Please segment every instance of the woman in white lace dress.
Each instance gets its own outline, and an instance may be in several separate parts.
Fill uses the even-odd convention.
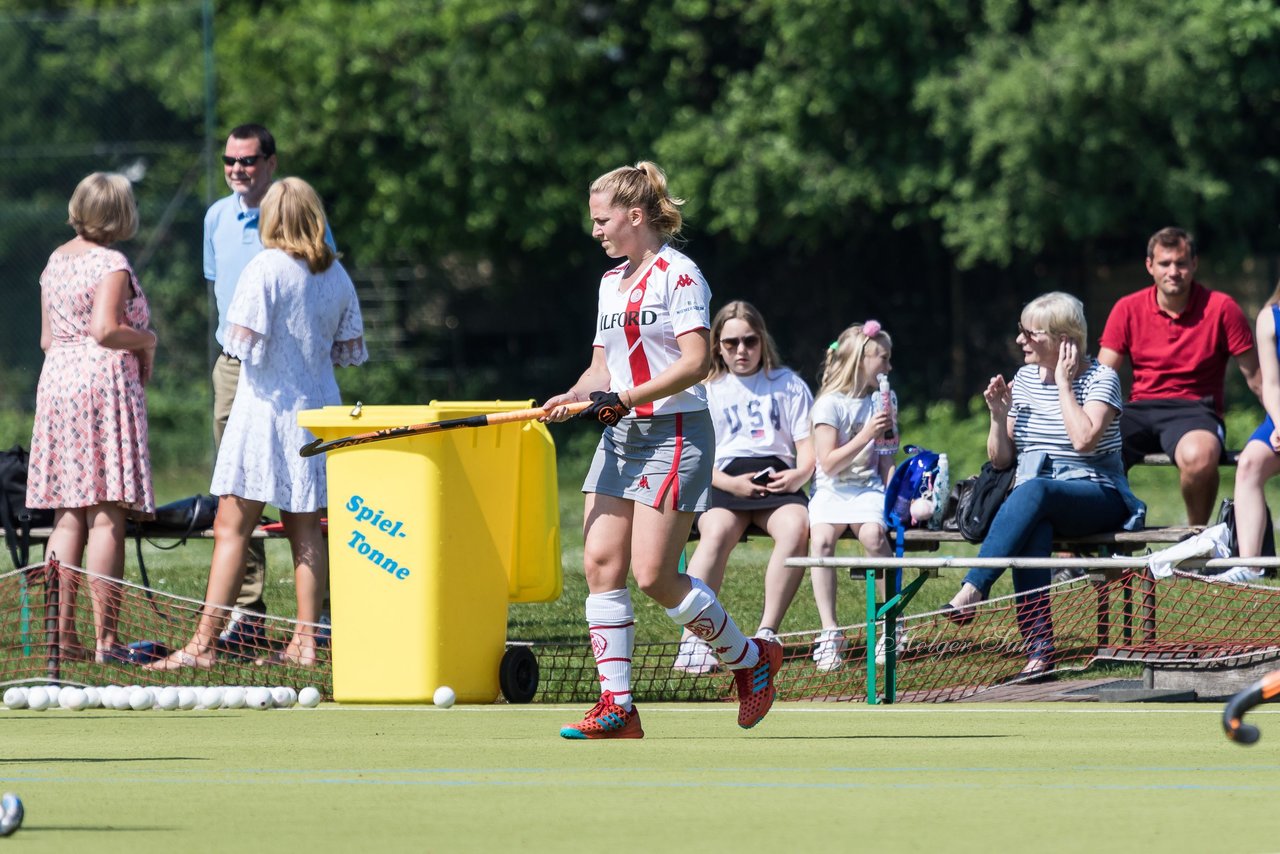
[[[328,575],[327,555],[319,511],[328,505],[323,455],[303,459],[297,450],[315,437],[296,423],[299,411],[341,403],[333,367],[357,365],[367,360],[360,309],[352,281],[324,239],[325,218],[320,198],[305,181],[287,177],[269,189],[261,207],[261,233],[264,250],[244,269],[228,312],[227,351],[242,360],[243,371],[216,463],[211,490],[221,498],[214,526],[215,544],[204,609],[195,635],[185,647],[153,665],[158,669],[211,665],[215,657],[214,644],[242,582],[244,556],[252,533],[267,503],[279,508],[294,560],[299,627],[277,659],[307,666],[316,660],[316,640],[312,624],[317,624]]]

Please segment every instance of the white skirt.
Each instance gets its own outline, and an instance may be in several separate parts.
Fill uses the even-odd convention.
[[[861,524],[870,522],[884,525],[884,508],[885,494],[883,488],[839,484],[814,490],[809,502],[809,514],[810,524]]]

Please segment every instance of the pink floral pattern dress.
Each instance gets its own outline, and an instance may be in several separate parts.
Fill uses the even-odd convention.
[[[97,287],[110,272],[128,271],[133,295],[126,301],[125,322],[134,329],[146,329],[150,321],[149,306],[127,259],[120,251],[95,246],[84,252],[54,251],[40,279],[52,341],[45,358],[38,385],[28,480],[27,505],[33,508],[81,508],[103,503],[120,503],[136,517],[149,517],[154,511],[145,391],[141,381],[139,358],[131,351],[102,348],[88,331]]]

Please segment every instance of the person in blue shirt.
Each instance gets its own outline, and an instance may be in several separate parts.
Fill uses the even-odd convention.
[[[213,290],[218,313],[216,338],[220,352],[213,369],[215,457],[221,443],[239,381],[241,361],[225,351],[226,316],[242,271],[263,248],[259,232],[259,206],[271,187],[278,163],[275,138],[265,126],[250,123],[239,125],[230,132],[222,158],[226,182],[232,193],[211,205],[204,218],[203,273]],[[263,540],[252,540],[246,559],[244,579],[231,620],[218,642],[224,652],[256,659],[263,634],[261,616],[266,611],[263,599],[266,564]],[[336,251],[331,232],[326,224],[325,242]]]

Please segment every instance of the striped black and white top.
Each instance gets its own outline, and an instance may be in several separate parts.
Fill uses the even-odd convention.
[[[1106,428],[1092,454],[1082,454],[1074,449],[1066,430],[1056,383],[1040,381],[1040,367],[1026,364],[1017,371],[1011,387],[1012,406],[1009,414],[1014,421],[1013,437],[1018,455],[1039,451],[1047,453],[1051,458],[1078,462],[1086,471],[1105,458],[1120,451],[1122,442],[1118,416],[1123,407],[1120,379],[1115,370],[1090,358],[1090,365],[1072,384],[1075,399],[1082,406],[1089,401],[1101,401],[1116,410],[1117,415]],[[1108,483],[1110,478],[1099,473],[1089,479]]]

